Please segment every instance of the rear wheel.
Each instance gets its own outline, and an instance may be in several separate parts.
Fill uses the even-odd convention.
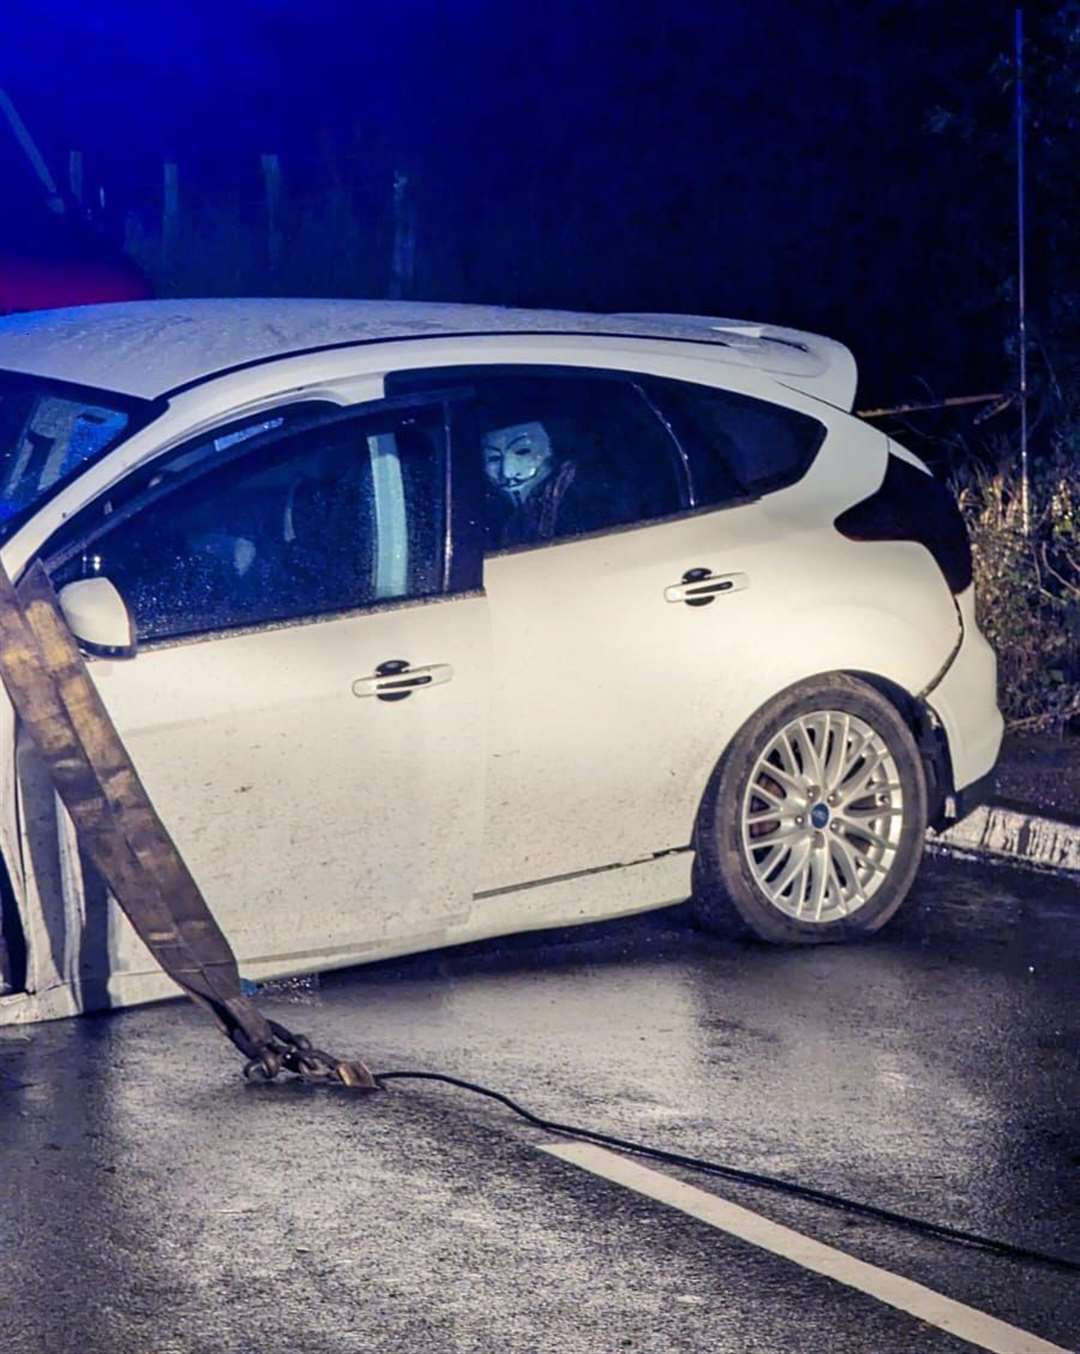
[[[695,904],[698,917],[709,928],[728,929],[735,918],[764,940],[783,943],[819,943],[852,939],[875,932],[893,916],[909,892],[921,858],[927,822],[927,796],[924,770],[912,733],[895,706],[868,683],[839,673],[804,682],[782,693],[749,720],[730,745],[713,774],[703,802],[696,831]]]

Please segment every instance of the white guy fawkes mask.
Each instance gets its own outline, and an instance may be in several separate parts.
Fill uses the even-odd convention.
[[[528,422],[490,431],[484,436],[483,447],[485,472],[490,483],[509,495],[515,503],[521,503],[540,484],[548,478],[553,468],[553,455],[550,437],[540,422]]]

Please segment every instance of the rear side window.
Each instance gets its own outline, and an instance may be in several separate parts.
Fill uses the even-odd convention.
[[[746,497],[758,497],[793,484],[807,472],[826,435],[826,428],[812,417],[773,403],[736,393],[676,380],[650,378],[646,388],[686,451],[691,471],[696,506],[720,505]]]
[[[388,393],[441,384],[467,388],[468,396],[453,403],[452,424],[456,447],[482,467],[485,501],[485,545],[490,552],[607,530],[674,514],[690,504],[678,446],[634,381],[571,369],[480,366],[393,374],[387,381]]]
[[[164,459],[127,499],[123,493],[94,503],[53,554],[52,580],[57,587],[81,577],[104,575],[117,587],[132,613],[138,640],[163,639],[349,610],[387,600],[432,595],[442,589],[445,553],[445,428],[442,409],[434,406],[409,410],[396,409],[343,419],[283,435],[274,419],[195,443]]]

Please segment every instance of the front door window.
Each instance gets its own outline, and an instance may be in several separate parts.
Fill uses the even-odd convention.
[[[59,586],[80,577],[103,575],[115,584],[132,612],[138,641],[160,640],[342,612],[387,600],[433,595],[443,587],[445,450],[441,409],[429,407],[334,419],[296,433],[276,418],[187,447],[164,461],[133,491],[97,502],[72,532],[53,581]]]

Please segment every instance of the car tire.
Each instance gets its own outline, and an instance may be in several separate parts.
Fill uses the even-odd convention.
[[[895,914],[910,891],[921,859],[928,818],[925,771],[912,732],[894,704],[867,682],[839,672],[798,683],[771,700],[742,727],[718,762],[703,798],[694,835],[693,901],[696,918],[707,929],[727,934],[739,929],[772,943],[814,944],[846,941],[875,933]]]

